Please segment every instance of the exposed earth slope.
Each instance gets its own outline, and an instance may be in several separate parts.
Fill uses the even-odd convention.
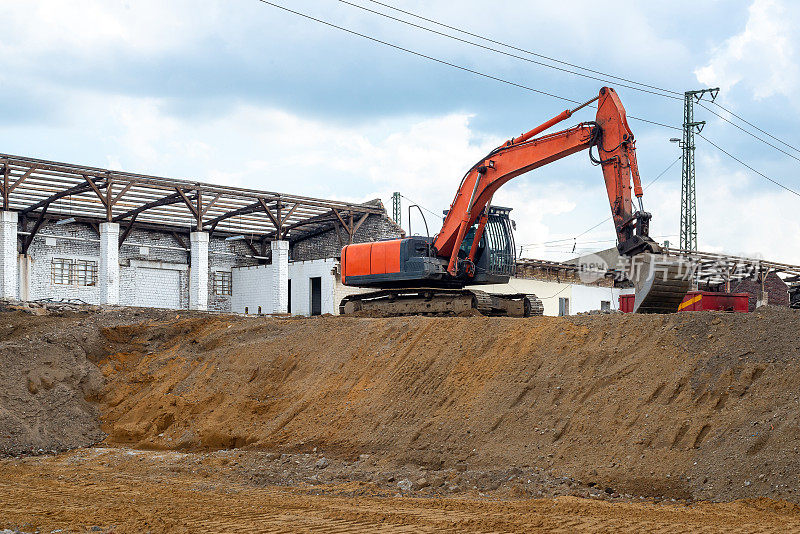
[[[561,318],[378,318],[324,317],[301,319],[261,318],[136,309],[102,309],[34,315],[20,311],[0,311],[0,452],[12,455],[57,451],[96,444],[135,450],[174,450],[200,462],[205,455],[237,449],[248,469],[244,484],[271,486],[367,484],[376,491],[439,498],[510,499],[567,495],[624,501],[721,501],[763,497],[798,502],[800,403],[800,312],[766,307],[751,314],[690,313],[656,316],[615,314]],[[0,479],[10,475],[15,460],[3,460]],[[45,459],[31,469],[50,469]]]

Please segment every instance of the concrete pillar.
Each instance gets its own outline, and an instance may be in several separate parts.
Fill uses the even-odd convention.
[[[207,310],[208,302],[208,276],[209,262],[208,258],[209,240],[209,234],[206,232],[197,231],[190,234],[190,256],[191,260],[189,286],[189,309],[194,310]]]
[[[19,280],[19,300],[24,301],[30,300],[31,267],[31,260],[29,256],[20,254],[18,264],[19,268],[18,272]]]
[[[110,222],[100,223],[100,258],[98,274],[99,298],[101,304],[119,305],[120,274],[119,263],[119,224]]]
[[[17,299],[18,281],[17,225],[18,221],[18,216],[17,212],[7,211],[0,211],[0,298],[5,299]]]
[[[289,242],[284,240],[271,241],[272,267],[272,280],[270,289],[272,305],[272,313],[288,313],[288,284],[289,276],[288,272],[289,256]]]

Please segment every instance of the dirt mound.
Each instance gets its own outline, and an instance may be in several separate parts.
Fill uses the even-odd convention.
[[[418,465],[427,469],[461,471],[539,469],[576,480],[577,484],[637,495],[711,499],[769,496],[798,501],[800,373],[800,312],[769,307],[752,314],[691,313],[661,316],[607,315],[560,318],[350,318],[274,319],[130,310],[40,317],[2,313],[0,352],[0,450],[15,452],[69,448],[101,439],[97,418],[99,412],[108,443],[160,449],[207,450],[241,447],[291,453],[311,453],[316,446],[331,457],[354,460],[367,453],[381,466]]]
[[[13,454],[59,450],[85,445],[101,440],[104,436],[98,426],[99,407],[87,400],[98,394],[102,385],[102,377],[97,368],[88,361],[82,343],[88,330],[97,333],[97,328],[88,328],[83,332],[62,330],[63,320],[53,317],[32,317],[21,312],[3,313],[0,328],[0,374],[3,383],[0,389],[0,453]]]
[[[250,447],[299,452],[321,447],[347,458],[372,453],[386,463],[423,465],[430,468],[539,467],[632,494],[718,499],[768,495],[796,499],[798,462],[798,366],[800,314],[791,310],[767,309],[744,315],[698,313],[663,316],[614,315],[565,318],[326,318],[291,320],[203,317],[142,326],[105,328],[104,336],[126,349],[98,362],[108,381],[101,399],[109,442],[153,448],[198,449]]]
[[[105,380],[93,361],[120,349],[102,334],[99,325],[111,325],[138,322],[148,318],[176,317],[175,312],[161,312],[152,310],[88,307],[82,312],[64,311],[65,305],[15,306],[0,302],[0,455],[35,454],[89,445],[106,438],[100,427],[100,407],[97,402]],[[24,307],[26,311],[13,310]]]

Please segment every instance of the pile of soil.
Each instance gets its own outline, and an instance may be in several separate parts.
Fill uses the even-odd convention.
[[[0,302],[0,455],[36,454],[62,451],[95,443],[107,437],[100,427],[100,396],[105,380],[94,362],[117,350],[102,333],[101,326],[136,323],[148,318],[176,317],[176,313],[154,310],[57,305],[30,305]],[[65,311],[71,308],[84,311]]]
[[[68,319],[90,325],[98,335],[90,350],[74,348],[75,357],[98,367],[104,379],[101,389],[81,387],[93,380],[70,378],[79,401],[97,399],[108,444],[174,450],[212,450],[238,447],[307,455],[317,447],[331,457],[354,461],[366,453],[380,466],[420,466],[430,470],[544,469],[556,476],[570,477],[583,487],[612,488],[615,492],[658,497],[726,500],[761,495],[798,501],[800,394],[796,386],[800,377],[800,312],[787,309],[763,308],[752,314],[690,313],[657,316],[607,315],[556,318],[344,318],[281,319],[179,314],[122,319],[112,324],[98,316]],[[52,343],[67,353],[69,327]],[[34,325],[52,318],[27,318]],[[41,395],[22,388],[31,400]],[[3,355],[14,351],[2,345]]]

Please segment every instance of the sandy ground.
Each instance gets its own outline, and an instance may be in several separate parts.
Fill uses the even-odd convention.
[[[559,318],[324,318],[288,320],[213,317],[179,319],[103,329],[108,355],[95,360],[107,382],[99,397],[108,444],[179,450],[246,448],[288,453],[310,453],[316,446],[344,459],[370,453],[388,466],[416,465],[431,469],[542,469],[624,493],[666,498],[728,500],[765,496],[793,500],[800,498],[797,474],[800,470],[800,398],[795,384],[800,383],[800,311],[787,309],[745,314],[686,313],[663,316],[618,315]]]
[[[490,499],[471,493],[458,498],[422,498],[388,494],[366,483],[274,486],[243,481],[226,466],[208,467],[205,455],[99,448],[80,450],[53,457],[35,457],[0,461],[0,527],[43,532],[218,532],[278,533],[283,532],[333,533],[382,532],[652,532],[656,533],[785,532],[800,530],[800,511],[796,505],[764,499],[717,504],[612,503],[573,497],[549,499]]]
[[[510,531],[783,532],[799,528],[800,474],[800,311],[763,308],[752,314],[690,313],[661,316],[611,315],[558,318],[262,318],[139,309],[112,308],[3,311],[0,305],[0,526],[33,531],[194,532]]]

